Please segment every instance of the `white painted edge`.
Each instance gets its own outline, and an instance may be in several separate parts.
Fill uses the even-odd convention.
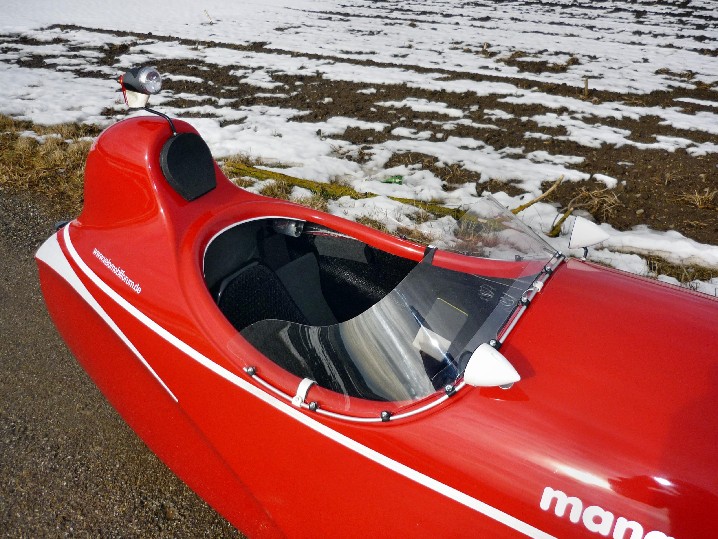
[[[99,278],[82,260],[72,245],[69,231],[71,224],[64,228],[64,238],[68,251],[75,262],[91,281],[114,301],[139,321],[187,356],[222,378],[299,422],[305,426],[368,459],[400,475],[510,528],[529,537],[537,539],[556,539],[555,537],[527,523],[488,504],[403,464],[344,435],[315,420],[289,404],[280,400],[217,364],[179,339],[124,299]],[[75,277],[79,285],[84,289],[81,282]]]
[[[82,298],[102,319],[130,350],[170,396],[177,403],[177,398],[133,344],[100,305],[87,289],[73,270],[61,249],[56,233],[43,243],[36,254],[36,258],[49,266],[71,285]],[[66,224],[65,231],[70,227]],[[66,235],[66,240],[70,237]]]

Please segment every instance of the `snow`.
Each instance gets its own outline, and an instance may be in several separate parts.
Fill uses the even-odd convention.
[[[718,267],[718,246],[712,246],[701,244],[690,239],[675,231],[659,232],[651,230],[644,225],[639,225],[630,231],[619,234],[611,233],[609,225],[602,225],[610,230],[611,238],[604,243],[605,247],[618,252],[629,250],[634,253],[657,255],[672,263],[685,265],[700,264],[710,267]]]
[[[107,118],[101,115],[103,108],[114,103],[117,96],[114,87],[99,79],[79,79],[74,75],[51,69],[40,68],[30,69],[0,63],[0,78],[3,82],[0,86],[0,112],[38,123],[49,124],[72,122],[81,122],[107,124]]]
[[[692,98],[676,98],[675,101],[694,104],[703,106],[712,107],[718,107],[718,102],[707,101],[705,100],[700,100]]]
[[[433,115],[420,129],[396,127],[387,141],[371,145],[368,161],[360,164],[345,157],[359,148],[339,139],[350,127],[382,133],[390,124],[337,116],[314,122],[295,121],[307,112],[279,106],[241,105],[239,93],[220,99],[197,94],[164,92],[152,100],[155,107],[179,97],[196,104],[182,109],[167,107],[164,112],[186,118],[202,133],[217,158],[241,153],[273,163],[287,165],[286,174],[323,181],[340,178],[356,189],[382,196],[358,201],[343,199],[330,203],[330,211],[352,218],[383,215],[395,226],[408,223],[413,207],[391,201],[388,196],[438,201],[451,206],[470,203],[487,180],[509,180],[529,194],[523,197],[496,196],[509,207],[541,193],[541,183],[563,177],[566,182],[594,179],[613,189],[619,180],[598,171],[577,170],[584,158],[541,151],[525,152],[522,147],[497,149],[483,141],[459,135],[462,126],[484,129],[488,133],[504,129],[502,122],[515,118],[511,106],[544,109],[521,120],[562,134],[545,134],[534,128],[523,133],[525,139],[568,141],[589,148],[631,146],[641,150],[684,151],[695,157],[718,154],[718,99],[675,98],[673,107],[642,106],[641,99],[649,93],[718,82],[718,30],[705,22],[715,8],[713,0],[693,0],[692,11],[683,11],[679,3],[642,3],[615,1],[610,10],[567,0],[542,3],[459,3],[448,0],[388,0],[378,3],[367,0],[249,0],[239,4],[226,0],[166,0],[101,3],[88,0],[5,0],[3,10],[13,16],[0,19],[0,112],[42,124],[81,122],[108,125],[105,109],[121,106],[113,83],[118,71],[97,62],[112,47],[125,47],[116,62],[122,68],[164,59],[224,67],[239,84],[256,88],[255,97],[289,98],[296,89],[282,82],[283,74],[364,85],[356,92],[373,100],[376,111],[401,115],[404,110]],[[659,232],[643,227],[620,232],[604,224],[611,240],[592,252],[596,260],[639,274],[650,273],[642,255],[654,254],[681,265],[691,263],[718,268],[718,247],[699,244],[674,231]],[[392,154],[413,151],[437,158],[437,167],[459,164],[478,175],[479,184],[467,183],[447,192],[436,174],[409,166],[385,167]],[[436,93],[447,92],[496,100],[493,108],[452,108],[439,98],[409,97],[399,101],[382,98],[383,88],[395,84]],[[538,83],[563,84],[582,89],[586,81],[590,90],[635,95],[635,100],[594,103],[588,99],[550,95],[531,86]],[[685,130],[687,137],[654,136],[654,140],[636,142],[628,129],[610,126],[610,120],[636,120],[657,117],[659,124]],[[554,205],[538,203],[520,217],[546,233],[558,214]],[[201,77],[167,73],[168,79],[201,85]],[[521,70],[519,66],[542,63],[557,67],[537,73]],[[717,282],[696,283],[700,291],[715,294]],[[19,59],[41,61],[41,68],[17,65]],[[403,176],[401,185],[381,181],[393,175]],[[88,76],[79,77],[70,70],[82,65]],[[511,77],[524,80],[520,87],[504,80]],[[27,41],[14,41],[8,34],[21,34]],[[247,47],[260,40],[265,47]]]
[[[597,173],[593,175],[593,179],[604,183],[607,187],[607,188],[611,189],[615,188],[618,184],[618,179],[602,174]]]
[[[463,116],[463,112],[458,109],[448,108],[447,103],[432,102],[425,99],[408,98],[400,102],[393,101],[383,102],[378,102],[375,104],[386,107],[394,107],[396,108],[407,107],[417,112],[431,112],[446,115],[452,117],[460,118]]]

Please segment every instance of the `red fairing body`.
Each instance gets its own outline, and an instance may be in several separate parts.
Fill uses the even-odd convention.
[[[80,363],[127,422],[170,468],[232,523],[251,537],[420,537],[613,537],[619,539],[716,537],[714,518],[718,511],[718,302],[711,298],[576,260],[561,263],[500,348],[522,377],[511,389],[466,387],[430,410],[398,421],[363,423],[325,416],[293,405],[246,373],[249,366],[291,397],[298,381],[251,347],[219,311],[202,277],[205,252],[214,236],[236,223],[264,217],[287,217],[321,224],[402,257],[420,260],[424,248],[322,212],[248,193],[232,185],[217,167],[215,189],[188,203],[163,178],[158,155],[172,132],[162,118],[144,117],[122,121],[101,135],[90,152],[86,169],[85,206],[81,215],[50,239],[37,254],[41,284],[51,316]],[[369,401],[350,403],[353,409],[378,414],[391,405]],[[321,402],[351,401],[314,386],[308,394]],[[187,123],[175,121],[179,132],[194,132]]]

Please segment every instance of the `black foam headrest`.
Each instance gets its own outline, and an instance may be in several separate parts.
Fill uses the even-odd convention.
[[[215,188],[216,182],[214,163],[210,150],[202,137],[194,133],[180,133],[169,138],[163,147],[160,156],[160,163],[162,171],[169,184],[188,202],[196,199]]]

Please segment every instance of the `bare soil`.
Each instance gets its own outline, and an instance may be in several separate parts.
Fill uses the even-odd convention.
[[[236,537],[238,533],[180,482],[145,447],[113,411],[72,358],[52,326],[43,306],[31,255],[58,219],[69,217],[35,197],[0,192],[0,346],[0,535],[18,537],[76,536],[141,537]],[[592,174],[604,174],[619,179],[619,186],[605,199],[605,184],[595,181],[561,184],[551,199],[563,209],[578,198],[597,218],[623,230],[643,223],[656,230],[674,229],[700,242],[718,245],[718,153],[695,157],[685,151],[643,150],[632,146],[591,148],[556,138],[567,134],[563,129],[541,127],[529,118],[539,114],[564,112],[535,105],[510,105],[497,97],[422,90],[401,85],[381,84],[373,96],[356,92],[367,85],[325,79],[321,75],[301,76],[274,73],[274,80],[294,89],[287,97],[284,89],[264,90],[239,82],[231,72],[236,66],[221,67],[201,62],[158,59],[155,63],[161,72],[198,77],[204,82],[166,81],[166,89],[205,96],[208,104],[215,104],[214,98],[237,98],[232,107],[255,105],[279,106],[308,112],[295,121],[316,122],[338,115],[389,124],[382,132],[350,128],[340,138],[356,144],[359,149],[345,158],[366,161],[374,144],[396,138],[391,131],[400,127],[422,131],[427,122],[446,120],[444,116],[405,109],[377,109],[375,101],[400,101],[409,97],[441,102],[465,112],[465,117],[482,124],[484,109],[501,109],[513,117],[492,122],[500,129],[460,126],[449,132],[436,131],[434,137],[451,135],[477,138],[495,149],[514,148],[584,157],[576,169]],[[642,95],[594,91],[564,84],[546,84],[519,78],[491,77],[431,69],[449,79],[472,79],[511,83],[521,88],[535,87],[550,95],[574,97],[595,103],[620,102],[649,107],[675,107],[677,98],[716,101],[715,85],[697,83]],[[436,157],[415,153],[394,154],[387,165],[418,164],[444,179],[447,191],[467,182],[477,183],[477,190],[521,192],[514,183],[490,178],[482,182],[479,174],[459,165],[438,168]],[[716,137],[661,124],[655,116],[639,120],[595,118],[595,123],[630,131],[634,142],[655,142],[655,136],[683,137],[700,142],[717,142]],[[93,64],[64,66],[79,77],[107,78],[100,66],[110,66],[122,72],[119,61],[130,45],[82,48],[100,54]],[[559,63],[528,61],[519,51],[505,62],[527,73],[564,72],[575,60]],[[219,47],[281,55],[294,54],[272,49],[260,41],[246,45],[191,41],[188,46]],[[48,56],[36,53],[8,61],[27,68],[49,68]],[[0,36],[0,54],[8,51],[8,43],[48,45],[22,35]],[[306,55],[303,56],[364,66],[392,66],[372,60]],[[108,32],[143,41],[184,41],[175,37]],[[377,23],[414,24],[434,15],[415,11],[412,19],[389,19]],[[712,111],[716,108],[681,102],[686,112]],[[704,28],[692,28],[698,33],[716,24],[715,14],[706,11]],[[181,108],[199,104],[175,98],[167,105]],[[549,140],[524,138],[526,131],[552,136]],[[665,74],[691,83],[691,72]],[[401,65],[405,69],[424,74],[426,67]],[[684,11],[676,7],[671,16],[682,17]],[[715,53],[707,48],[696,52],[709,56]],[[626,14],[641,19],[640,9]],[[58,36],[56,43],[73,43]],[[108,107],[107,116],[119,115]],[[57,26],[68,31],[79,27]]]
[[[520,148],[523,154],[539,150],[552,154],[583,157],[583,161],[573,168],[591,174],[604,174],[620,180],[615,193],[617,203],[611,212],[594,215],[597,220],[608,222],[621,231],[642,224],[661,231],[673,229],[700,242],[718,245],[718,153],[695,157],[684,150],[671,151],[604,144],[597,149],[559,138],[567,134],[564,129],[539,126],[531,117],[550,112],[559,115],[566,111],[536,105],[517,105],[500,101],[501,97],[425,90],[394,84],[377,85],[377,94],[358,93],[366,84],[324,79],[321,74],[302,76],[272,73],[273,80],[285,86],[268,90],[241,83],[231,72],[239,66],[219,66],[196,60],[188,61],[158,59],[155,63],[161,72],[200,78],[203,82],[166,80],[165,87],[175,92],[206,96],[205,103],[214,105],[217,99],[236,98],[231,107],[262,105],[296,109],[307,113],[296,117],[296,122],[320,122],[335,116],[343,116],[388,124],[383,131],[350,128],[336,138],[354,143],[360,149],[344,158],[360,161],[368,159],[373,145],[399,138],[391,132],[400,127],[423,131],[428,122],[446,122],[446,116],[432,112],[417,112],[407,107],[396,109],[376,106],[377,101],[399,101],[411,97],[446,103],[448,107],[463,110],[465,117],[479,124],[485,121],[483,110],[504,110],[512,118],[491,120],[498,129],[462,125],[445,132],[433,125],[433,141],[448,136],[468,137],[480,140],[495,149]],[[548,84],[520,78],[488,77],[466,72],[445,71],[401,64],[402,68],[420,73],[431,71],[450,79],[472,79],[511,83],[520,88],[531,87],[550,95],[572,97],[596,103],[619,102],[644,107],[675,108],[677,98],[716,101],[716,86],[697,82],[690,87],[677,86],[670,90],[638,95],[593,90],[562,84]],[[608,127],[630,131],[630,140],[639,143],[655,143],[658,136],[685,138],[698,142],[717,142],[716,137],[699,131],[681,129],[662,124],[656,116],[643,116],[639,119],[596,118],[583,120]],[[446,191],[468,182],[478,182],[477,190],[520,192],[512,183],[489,178],[479,183],[480,175],[461,166],[435,167],[436,157],[413,153],[394,155],[387,165],[420,164],[444,180]],[[550,199],[563,209],[583,191],[604,189],[600,183],[590,182],[565,182]],[[186,41],[187,46],[218,47],[281,55],[296,54],[269,48],[262,42],[240,45],[226,43]],[[517,53],[506,61],[532,72],[558,72],[569,67],[543,62],[522,62],[522,54]],[[102,56],[96,65],[117,67],[118,57],[130,48],[126,45],[95,48]],[[363,66],[394,67],[371,59],[351,59],[308,54],[301,57],[334,61]],[[108,31],[114,35],[131,36],[139,40],[184,41],[173,37]],[[30,55],[17,63],[27,67],[46,66],[44,57]],[[680,106],[686,113],[711,111],[715,108],[681,101]],[[76,75],[107,78],[105,74],[84,66],[74,68]],[[203,102],[173,99],[166,105],[181,108],[196,106]],[[688,72],[668,74],[683,82],[690,81],[694,75]],[[527,132],[549,135],[551,139],[525,138]],[[37,45],[35,40],[18,36],[19,42]],[[109,117],[118,114],[109,107],[105,112]],[[74,26],[57,26],[64,30],[79,29]]]

